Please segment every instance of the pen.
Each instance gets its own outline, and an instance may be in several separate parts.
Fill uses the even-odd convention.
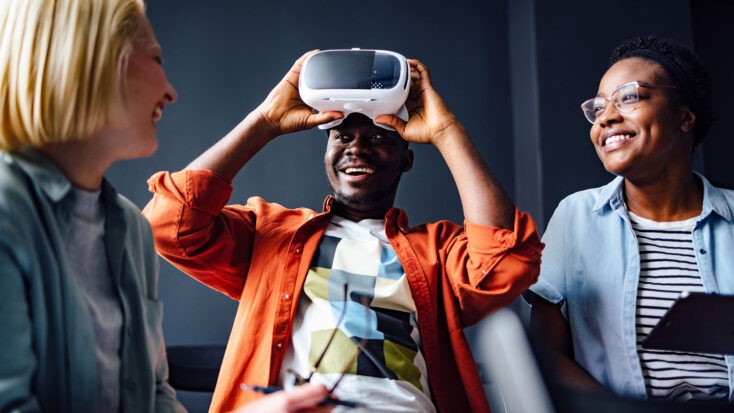
[[[239,385],[242,391],[253,391],[264,394],[270,394],[284,389],[280,386],[266,386],[248,385],[243,383]],[[351,401],[338,399],[333,397],[328,397],[318,404],[320,405],[338,405],[352,408],[363,407],[362,403]]]

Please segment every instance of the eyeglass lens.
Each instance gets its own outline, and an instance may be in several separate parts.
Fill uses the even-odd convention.
[[[608,102],[612,102],[620,112],[627,113],[635,109],[636,105],[639,101],[638,82],[631,82],[622,85],[616,88],[609,98],[599,97],[593,98],[588,100],[582,104],[582,109],[587,120],[593,124],[599,116],[606,111]]]

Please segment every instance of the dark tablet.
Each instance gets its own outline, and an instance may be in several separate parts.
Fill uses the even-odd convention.
[[[667,312],[642,343],[642,348],[666,350],[721,354],[734,354],[734,295],[725,295],[698,293],[683,293]]]

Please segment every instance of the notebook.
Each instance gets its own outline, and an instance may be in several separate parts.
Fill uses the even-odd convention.
[[[734,295],[725,295],[698,293],[688,293],[684,292],[663,317],[642,343],[642,348],[653,349],[721,354],[734,354]]]

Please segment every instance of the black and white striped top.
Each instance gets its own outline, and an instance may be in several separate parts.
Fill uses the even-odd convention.
[[[640,252],[640,275],[637,296],[636,317],[637,347],[648,394],[652,398],[665,398],[680,401],[695,399],[710,399],[728,397],[728,371],[723,355],[641,349],[642,341],[683,291],[704,292],[693,248],[692,230],[696,219],[673,222],[657,222],[637,216],[630,212],[632,227],[638,239]]]

